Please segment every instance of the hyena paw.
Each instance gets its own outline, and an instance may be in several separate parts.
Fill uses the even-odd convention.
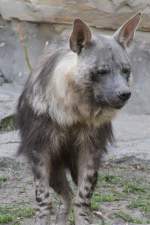
[[[41,217],[36,217],[35,220],[35,225],[50,225],[50,216],[46,217],[41,218],[43,217],[39,218]]]
[[[62,207],[60,208],[62,209],[60,209],[56,218],[56,225],[66,225],[67,224],[68,214],[68,210]]]
[[[84,217],[86,218],[79,218],[77,219],[76,217],[75,221],[75,225],[90,225],[91,223],[89,221],[88,217]]]
[[[87,212],[75,210],[75,225],[90,225],[91,223],[89,215]]]

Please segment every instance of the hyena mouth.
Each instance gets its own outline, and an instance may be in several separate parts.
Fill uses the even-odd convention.
[[[120,104],[116,104],[118,105],[113,105],[112,108],[120,110],[118,109],[120,109],[125,105],[123,104],[124,105]]]
[[[114,109],[118,109],[118,110],[122,108],[126,105],[127,101],[125,102],[119,102],[113,103],[109,103],[109,106]]]

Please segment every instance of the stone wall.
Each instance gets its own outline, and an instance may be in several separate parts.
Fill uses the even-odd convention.
[[[80,17],[92,26],[94,31],[97,32],[112,34],[112,31],[119,27],[125,20],[141,9],[143,9],[143,17],[139,28],[140,32],[137,32],[136,38],[134,44],[129,50],[131,59],[133,66],[134,81],[133,94],[132,98],[125,110],[129,113],[134,113],[139,114],[143,113],[148,114],[150,113],[150,93],[149,89],[150,83],[150,33],[145,31],[150,31],[150,2],[145,0],[75,0],[28,0],[0,0],[0,16],[1,14],[0,24],[0,95],[3,91],[1,87],[5,83],[17,84],[20,90],[21,85],[25,82],[30,71],[29,65],[30,63],[33,68],[42,52],[46,42],[50,45],[58,40],[65,39],[66,42],[71,29],[70,25],[75,17]],[[14,92],[13,87],[8,92]]]
[[[143,12],[143,18],[140,27],[140,29],[148,31],[150,28],[150,22],[149,24],[150,16],[150,0],[0,0],[0,13],[4,19],[9,20],[16,18],[22,21],[43,22],[55,23],[64,24],[71,24],[75,17],[80,17],[93,26],[98,28],[111,29],[116,29],[124,20],[128,18],[139,10]]]

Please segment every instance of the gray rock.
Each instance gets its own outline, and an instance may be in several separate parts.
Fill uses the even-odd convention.
[[[4,118],[9,116],[15,113],[16,109],[16,107],[17,101],[21,91],[21,87],[20,85],[12,84],[2,84],[4,85],[0,86],[0,120],[4,119]]]
[[[133,158],[150,161],[150,116],[146,115],[135,115],[120,113],[120,115],[115,119],[113,124],[114,126],[114,132],[116,140],[116,142],[114,146],[110,146],[108,154],[105,159],[108,160],[112,159],[113,160],[120,160],[126,158]]]
[[[6,78],[5,77],[2,71],[0,69],[0,86],[1,86],[5,83],[9,83],[9,80]]]
[[[15,131],[11,131],[13,132],[9,132],[1,134],[0,135],[0,158],[8,157],[9,158],[16,158],[17,149],[19,145],[20,140],[19,139],[18,133]]]
[[[149,21],[150,17],[150,5],[149,0],[135,0],[137,1],[129,0],[93,0],[86,1],[84,0],[65,0],[61,1],[57,0],[44,0],[46,1],[38,0],[19,0],[21,1],[15,0],[0,0],[0,13],[4,19],[9,20],[14,18],[18,19],[22,21],[43,22],[57,23],[64,24],[68,24],[72,23],[73,19],[80,16],[80,17],[93,26],[100,28],[111,29],[116,29],[124,20],[128,18],[136,12],[142,9],[143,15],[143,19],[140,28],[143,30],[150,30],[150,25]]]
[[[141,41],[136,41],[135,43],[130,50],[130,56],[132,68],[133,76],[133,77],[132,97],[128,104],[126,108],[127,113],[131,113],[142,114],[140,113],[150,114],[150,65],[150,42],[143,41],[139,40]]]

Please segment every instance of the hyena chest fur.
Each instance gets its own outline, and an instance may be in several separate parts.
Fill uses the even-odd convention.
[[[110,141],[112,137],[111,123],[106,123],[99,127],[84,125],[79,123],[75,125],[64,127],[59,126],[56,121],[53,121],[50,117],[48,113],[43,114],[41,115],[37,115],[25,99],[21,96],[19,105],[18,106],[18,123],[21,132],[22,144],[19,150],[24,153],[31,158],[35,155],[31,153],[36,151],[36,154],[42,154],[43,152],[47,152],[47,154],[51,155],[51,158],[56,161],[60,161],[66,165],[71,160],[77,160],[79,152],[87,149],[91,146],[91,150],[95,147],[95,153],[101,149],[105,149],[108,141]]]

